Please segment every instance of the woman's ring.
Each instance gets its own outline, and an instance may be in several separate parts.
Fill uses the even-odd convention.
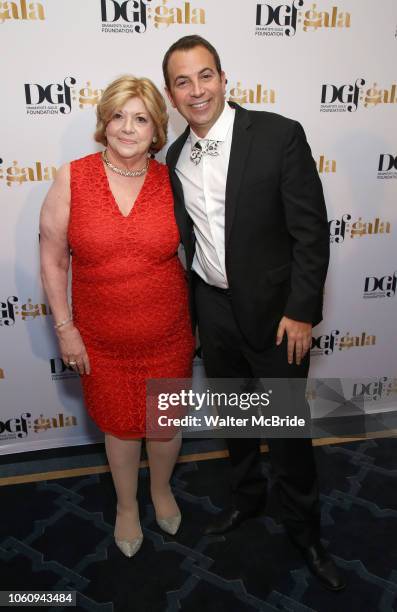
[[[75,361],[70,361],[67,363],[71,366],[77,365],[77,362]]]

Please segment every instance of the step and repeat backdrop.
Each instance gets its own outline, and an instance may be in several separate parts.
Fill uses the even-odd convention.
[[[169,45],[181,36],[196,33],[208,38],[219,51],[227,78],[227,98],[251,109],[281,113],[303,123],[324,188],[328,210],[332,260],[325,289],[325,318],[313,331],[311,376],[330,380],[311,384],[307,394],[315,415],[341,414],[363,410],[379,413],[397,408],[397,77],[397,5],[395,0],[317,0],[270,0],[260,3],[250,0],[44,0],[40,2],[16,1],[0,2],[0,42],[3,51],[0,154],[1,237],[0,242],[0,454],[98,441],[103,437],[86,416],[78,377],[62,364],[53,330],[53,318],[41,285],[39,270],[39,213],[42,202],[60,164],[99,150],[93,139],[96,106],[106,84],[124,72],[151,78],[162,90],[161,60]],[[184,121],[170,108],[170,142],[183,131]],[[195,362],[195,377],[202,377],[201,362]],[[106,301],[97,307],[107,309]],[[157,158],[164,160],[165,150]],[[129,306],[120,302],[120,310]],[[109,311],[109,319],[118,313]]]

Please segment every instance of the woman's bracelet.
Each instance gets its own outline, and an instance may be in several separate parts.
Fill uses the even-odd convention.
[[[58,329],[73,321],[73,317],[71,315],[70,317],[54,325],[54,328],[57,329]]]

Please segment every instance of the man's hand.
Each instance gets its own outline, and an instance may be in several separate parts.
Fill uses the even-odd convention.
[[[311,323],[303,322],[290,319],[284,316],[281,320],[278,329],[276,342],[277,346],[281,344],[285,332],[287,333],[288,341],[288,345],[287,349],[288,353],[288,363],[292,365],[295,351],[296,364],[300,365],[301,361],[311,347],[312,333],[312,327]]]

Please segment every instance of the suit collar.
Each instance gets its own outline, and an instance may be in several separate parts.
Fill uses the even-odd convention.
[[[181,152],[184,145],[190,133],[190,128],[188,124],[184,131],[174,142],[168,150],[167,161],[170,171],[174,171]]]
[[[225,198],[225,248],[230,237],[232,225],[234,220],[240,187],[246,164],[247,159],[251,145],[253,130],[250,129],[251,125],[251,114],[245,109],[234,103],[229,102],[230,106],[236,110],[236,114],[234,123],[231,148],[226,185]]]

